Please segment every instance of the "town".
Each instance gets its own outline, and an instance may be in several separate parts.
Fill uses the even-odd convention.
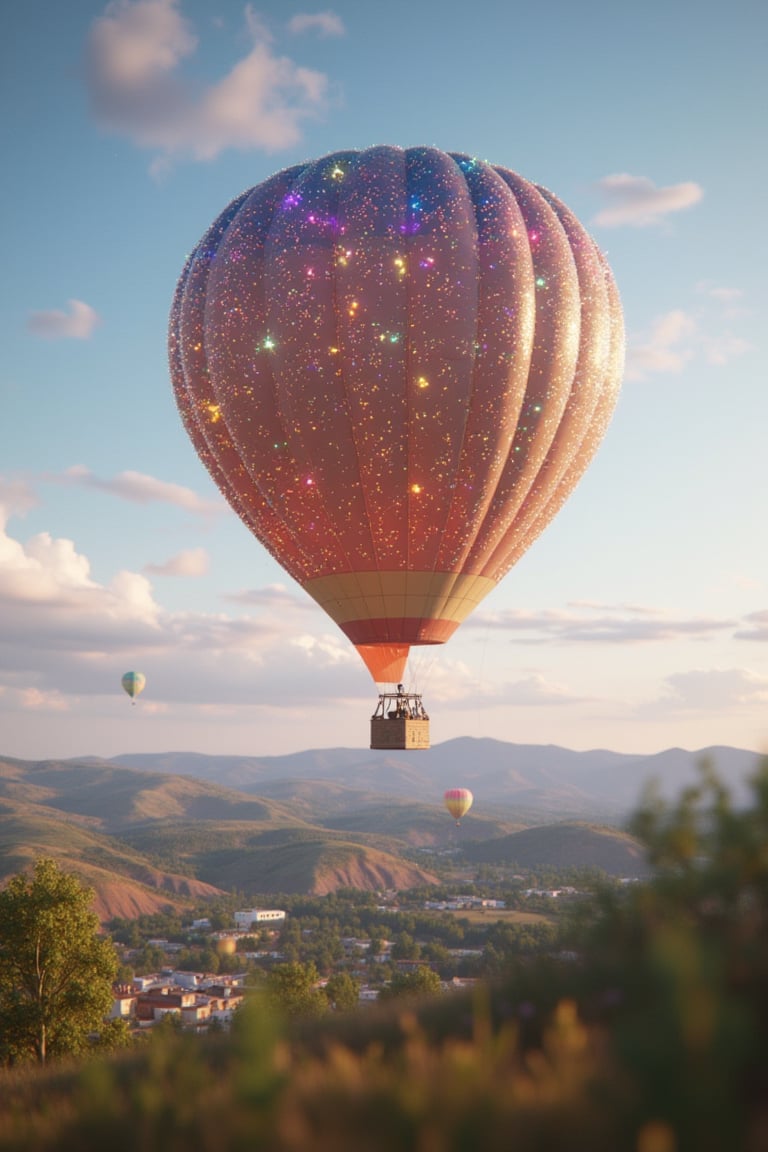
[[[120,978],[116,984],[110,1018],[124,1020],[133,1032],[140,1033],[169,1018],[181,1028],[199,1032],[230,1027],[233,1015],[256,988],[280,986],[275,977],[289,975],[312,995],[325,995],[329,1009],[362,1005],[406,991],[450,991],[472,986],[479,979],[502,971],[510,959],[544,953],[568,955],[562,942],[569,909],[587,894],[590,884],[559,883],[528,888],[529,877],[516,874],[517,885],[500,895],[485,895],[473,885],[459,893],[442,890],[368,892],[349,890],[324,896],[285,896],[282,907],[235,908],[231,901],[185,923],[177,915],[141,917],[133,921],[114,920],[107,926],[120,958]]]

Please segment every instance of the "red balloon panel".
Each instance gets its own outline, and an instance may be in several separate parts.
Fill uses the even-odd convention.
[[[187,263],[174,300],[169,341],[172,377],[184,423],[211,475],[248,527],[358,644],[441,642],[517,560],[559,509],[592,457],[614,407],[623,361],[623,328],[618,297],[606,262],[577,220],[555,197],[506,169],[431,148],[382,147],[339,153],[279,173],[235,200],[213,224]]]

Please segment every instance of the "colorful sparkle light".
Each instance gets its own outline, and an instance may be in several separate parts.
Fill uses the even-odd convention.
[[[530,546],[561,507],[588,465],[607,427],[617,396],[623,364],[623,324],[618,294],[604,256],[570,211],[550,193],[507,169],[436,149],[380,147],[333,155],[286,169],[237,198],[212,225],[185,266],[174,300],[169,344],[172,378],[181,415],[200,457],[245,524],[359,647],[375,676],[377,646],[406,655],[410,644],[442,643]]]

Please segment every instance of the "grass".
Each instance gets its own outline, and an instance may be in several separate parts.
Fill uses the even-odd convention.
[[[556,916],[543,913],[518,911],[513,909],[489,909],[485,911],[474,909],[450,911],[451,915],[460,920],[465,920],[472,924],[490,926],[498,921],[520,925],[548,923],[553,925],[559,921]]]

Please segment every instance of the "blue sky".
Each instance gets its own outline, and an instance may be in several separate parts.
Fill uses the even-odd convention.
[[[425,144],[478,156],[548,187],[578,215],[607,255],[623,298],[628,345],[626,375],[616,414],[591,468],[554,523],[445,647],[413,650],[408,682],[425,693],[435,743],[460,735],[642,752],[721,743],[768,751],[768,555],[764,458],[768,423],[764,203],[768,169],[768,12],[761,0],[657,0],[631,7],[604,0],[534,5],[422,0],[330,4],[185,0],[28,0],[3,10],[0,46],[4,277],[0,313],[0,754],[31,758],[188,749],[211,753],[274,754],[315,746],[365,746],[376,689],[345,638],[283,573],[223,503],[184,433],[173,399],[166,358],[167,312],[186,256],[228,201],[283,167],[343,148]],[[127,669],[144,671],[148,687],[133,708],[119,686]]]

